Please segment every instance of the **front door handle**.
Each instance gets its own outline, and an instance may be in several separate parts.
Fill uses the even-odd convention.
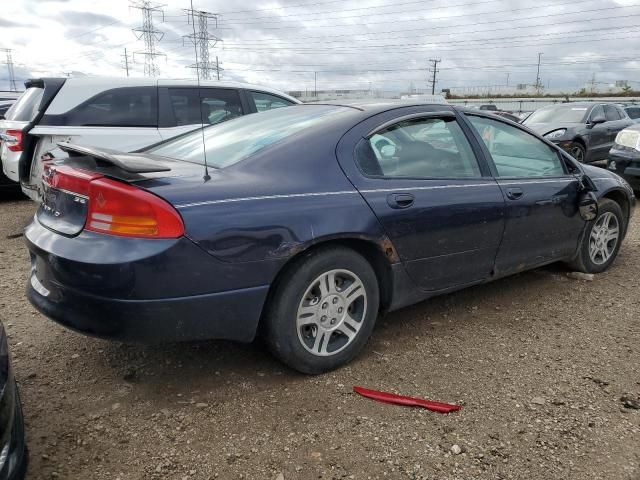
[[[414,204],[415,199],[414,195],[407,193],[394,193],[387,196],[387,202],[390,207],[396,209],[402,209],[410,207]]]
[[[523,197],[524,193],[522,189],[520,188],[509,188],[506,192],[507,197],[512,200],[518,200]]]

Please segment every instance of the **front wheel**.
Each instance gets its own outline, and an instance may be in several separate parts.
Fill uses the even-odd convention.
[[[580,142],[574,142],[570,145],[568,153],[580,163],[584,163],[586,158],[586,149]]]
[[[379,302],[379,292],[376,274],[367,260],[355,251],[341,247],[331,247],[310,252],[285,270],[276,286],[264,319],[267,344],[274,355],[286,364],[302,373],[315,374],[334,369],[348,362],[362,349],[372,332],[378,312]]]
[[[570,266],[585,273],[601,273],[609,268],[617,256],[621,245],[624,226],[624,215],[619,205],[615,201],[604,199],[599,202],[598,217],[588,225],[577,256]]]

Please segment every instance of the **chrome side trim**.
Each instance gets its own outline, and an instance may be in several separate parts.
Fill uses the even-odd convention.
[[[552,183],[577,181],[575,178],[568,179],[564,178],[559,179],[541,180],[524,180],[517,182],[507,182],[501,183],[495,182],[491,182],[471,184],[459,184],[439,185],[425,186],[421,187],[417,186],[400,187],[384,189],[365,189],[358,191],[342,191],[301,193],[293,194],[279,194],[259,196],[231,198],[190,203],[175,205],[175,209],[181,209],[200,206],[239,202],[263,200],[298,198],[339,195],[350,195],[362,193],[379,193],[403,191],[430,190],[437,190],[453,188],[464,188],[496,186]]]

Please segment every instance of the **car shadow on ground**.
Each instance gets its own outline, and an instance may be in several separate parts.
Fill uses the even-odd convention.
[[[223,341],[213,341],[152,345],[142,345],[101,342],[100,351],[113,375],[120,376],[137,390],[159,390],[168,389],[176,393],[188,393],[196,384],[211,391],[230,385],[249,384],[257,388],[284,387],[302,382],[309,377],[291,370],[274,359],[259,340],[249,345]],[[431,299],[389,314],[379,319],[372,337],[362,353],[350,364],[336,371],[335,375],[351,374],[355,370],[367,371],[368,362],[377,360],[382,356],[403,354],[402,348],[410,349],[417,339],[423,342],[446,341],[452,335],[468,334],[460,329],[481,327],[495,334],[507,334],[514,321],[505,318],[504,310],[518,308],[517,298],[526,302],[526,290],[544,288],[547,282],[549,288],[557,288],[557,280],[568,281],[563,266],[553,265]],[[530,318],[516,318],[521,328],[533,328],[537,320]]]

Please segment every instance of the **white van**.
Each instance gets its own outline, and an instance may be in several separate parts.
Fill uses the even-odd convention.
[[[125,78],[82,77],[65,79],[39,79],[26,82],[27,90],[7,113],[5,120],[0,120],[0,157],[3,171],[11,180],[20,182],[24,193],[37,202],[41,195],[42,155],[54,148],[61,141],[82,145],[111,148],[123,151],[134,151],[192,130],[202,125],[218,123],[239,116],[300,103],[297,99],[276,90],[248,84],[212,81],[202,82],[199,88],[195,80],[172,80],[145,78]]]

